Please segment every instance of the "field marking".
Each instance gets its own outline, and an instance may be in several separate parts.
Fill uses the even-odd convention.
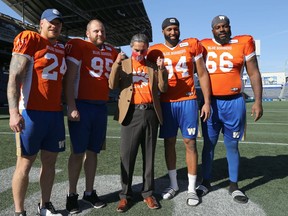
[[[288,126],[288,123],[266,123],[254,122],[256,123],[252,122],[250,123],[249,121],[248,125],[259,125],[257,124],[264,125],[277,125],[284,126]]]
[[[284,146],[288,146],[288,143],[281,143],[265,142],[261,142],[245,141],[240,141],[241,143],[262,145],[273,145]],[[106,138],[111,139],[120,139],[120,136],[106,136]],[[7,135],[12,135],[15,133],[11,132],[0,132],[0,134]],[[203,139],[198,137],[197,142],[203,142]],[[177,141],[181,141],[184,139],[178,138],[177,137]],[[159,138],[157,139],[158,141],[163,140],[162,138]],[[66,134],[66,137],[70,137],[69,134]],[[223,141],[219,140],[218,141],[218,142],[223,143]]]
[[[11,188],[11,182],[13,174],[15,170],[15,166],[13,166],[8,168],[0,170],[1,182],[0,193],[1,193]],[[41,169],[39,168],[32,167],[30,172],[29,173],[29,181],[30,183],[34,182],[38,182],[39,180],[39,174]],[[56,174],[60,172],[62,170],[56,169]]]
[[[228,194],[228,190],[223,188],[218,188],[210,192],[209,194],[202,198],[202,202],[196,207],[192,208],[186,205],[187,187],[187,181],[179,180],[178,182],[180,191],[176,197],[172,200],[161,200],[160,203],[171,202],[171,208],[173,212],[173,215],[180,216],[186,216],[191,215],[191,211],[193,211],[193,215],[215,215],[228,216],[232,215],[259,216],[264,216],[266,215],[265,211],[261,207],[261,206],[255,203],[250,199],[248,203],[244,205],[239,204],[233,201],[231,196]],[[95,187],[99,196],[107,202],[108,206],[104,209],[93,209],[81,200],[83,192],[85,188],[85,178],[80,178],[78,182],[79,204],[83,212],[77,215],[103,215],[105,210],[105,215],[113,215],[117,214],[116,211],[116,207],[119,199],[118,194],[121,187],[119,175],[103,175],[101,176],[96,176],[95,181]],[[52,194],[51,200],[56,208],[64,215],[68,215],[65,209],[66,195],[68,187],[68,181],[54,184]],[[40,197],[40,192],[39,190],[25,199],[25,206],[27,210],[27,215],[31,215],[35,214],[36,207]],[[159,197],[164,188],[169,184],[169,180],[161,178],[159,179],[155,179],[155,195]],[[134,192],[139,194],[142,187],[142,176],[133,176],[133,185],[132,187]],[[0,211],[0,215],[12,215],[14,212],[14,206],[12,205],[6,209]],[[149,210],[141,200],[138,200],[129,211],[133,212],[133,208],[143,208]],[[166,208],[160,208],[158,211],[159,215],[165,215]],[[107,213],[107,208],[110,209],[108,214]]]

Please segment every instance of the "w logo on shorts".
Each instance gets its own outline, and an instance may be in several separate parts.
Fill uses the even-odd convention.
[[[59,143],[59,149],[65,148],[65,140],[61,141],[59,141],[58,145]]]
[[[188,134],[191,135],[195,135],[196,129],[197,128],[187,128]]]
[[[240,132],[233,132],[233,138],[239,138],[240,136]]]

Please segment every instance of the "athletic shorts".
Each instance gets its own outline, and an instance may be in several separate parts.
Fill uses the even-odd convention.
[[[192,139],[196,139],[198,132],[198,105],[197,100],[184,100],[186,101],[172,102],[161,102],[162,111],[163,115],[163,125],[160,126],[160,130],[159,137],[162,138],[169,138],[177,136],[178,130],[180,128],[183,138]]]
[[[202,128],[203,128],[202,132],[204,137],[206,136],[212,137],[219,136],[221,129],[224,136],[232,140],[241,140],[244,133],[246,117],[246,108],[245,101],[242,95],[240,94],[230,99],[221,99],[213,97],[211,99],[211,115],[207,122],[202,123]]]
[[[22,110],[22,115],[25,121],[25,126],[24,130],[20,133],[16,133],[16,137],[17,153],[18,156],[23,155],[30,156],[34,155],[38,153],[40,149],[45,150],[52,152],[61,152],[65,150],[65,135],[64,116],[62,111],[57,112],[53,111],[44,111],[26,110]]]
[[[80,114],[80,121],[68,121],[68,126],[69,130],[73,153],[80,154],[78,153],[83,153],[87,150],[94,151],[92,152],[99,153],[105,141],[106,136],[107,122],[107,108],[106,103],[102,104],[97,104],[89,103],[81,101],[76,101],[76,105],[78,110]]]

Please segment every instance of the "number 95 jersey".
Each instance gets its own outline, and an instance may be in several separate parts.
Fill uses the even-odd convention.
[[[109,98],[109,93],[108,80],[113,62],[116,60],[118,53],[115,48],[111,46],[106,44],[102,45],[102,48],[100,49],[95,45],[91,42],[76,38],[77,39],[72,39],[66,43],[65,48],[66,55],[66,59],[73,62],[78,66],[77,77],[74,84],[75,86],[75,90],[74,94],[76,99],[83,100],[100,100],[107,101]]]
[[[255,55],[255,46],[254,41],[252,37],[248,35],[242,35],[240,36],[236,36],[231,39],[228,44],[222,45],[218,43],[213,39],[203,39],[201,42],[204,48],[204,55],[206,63],[206,67],[209,73],[211,82],[212,95],[217,96],[235,95],[242,92],[242,74],[245,66],[245,62]]]
[[[57,43],[53,45],[39,34],[31,31],[24,31],[18,34],[14,40],[14,46],[12,55],[21,55],[26,57],[30,60],[21,88],[21,94],[19,104],[19,109],[24,109],[46,111],[61,111],[62,109],[61,101],[62,89],[62,79],[66,71],[65,54],[64,45]]]

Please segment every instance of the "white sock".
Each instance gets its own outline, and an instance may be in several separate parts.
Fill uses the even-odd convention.
[[[170,180],[170,187],[171,187],[175,190],[177,190],[175,191],[179,190],[177,179],[177,173],[176,169],[172,170],[168,170],[168,172]]]
[[[192,192],[196,193],[196,183],[197,175],[192,175],[188,173],[188,193]]]

